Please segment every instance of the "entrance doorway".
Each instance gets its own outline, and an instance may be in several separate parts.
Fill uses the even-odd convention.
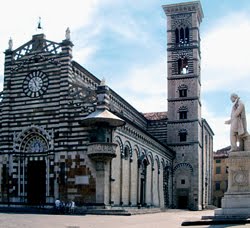
[[[42,161],[30,161],[28,162],[27,171],[27,200],[28,204],[33,205],[40,205],[45,203],[46,197],[46,167],[45,160],[40,160]]]
[[[187,209],[188,207],[188,196],[179,196],[178,199],[178,208],[181,209]]]

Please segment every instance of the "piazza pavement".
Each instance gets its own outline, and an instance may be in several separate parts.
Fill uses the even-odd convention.
[[[96,215],[60,215],[38,214],[7,213],[0,213],[0,228],[126,228],[165,228],[188,227],[250,227],[250,224],[236,225],[225,225],[185,226],[181,226],[182,221],[187,221],[200,220],[202,216],[210,216],[214,214],[213,210],[196,211],[180,210],[171,209],[164,212],[151,214],[147,214],[127,216]]]

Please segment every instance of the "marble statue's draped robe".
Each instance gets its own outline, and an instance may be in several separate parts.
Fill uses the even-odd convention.
[[[236,133],[239,135],[237,136],[242,136],[247,133],[247,125],[246,120],[245,107],[243,103],[238,98],[234,103],[233,108],[232,106],[231,118],[230,123],[231,121],[231,131],[232,133]]]

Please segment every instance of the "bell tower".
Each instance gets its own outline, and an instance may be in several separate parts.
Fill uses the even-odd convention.
[[[201,111],[200,90],[201,86],[200,75],[200,62],[201,58],[200,45],[200,24],[203,17],[203,13],[201,5],[199,1],[194,1],[177,4],[171,4],[162,6],[167,17],[167,48],[168,90],[168,144],[172,149],[176,151],[176,157],[173,169],[174,183],[174,187],[173,206],[180,208],[188,208],[196,210],[202,209],[201,203],[202,201],[202,166],[201,162],[202,146],[202,126]]]

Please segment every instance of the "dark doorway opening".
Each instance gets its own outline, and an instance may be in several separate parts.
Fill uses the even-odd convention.
[[[187,209],[188,207],[188,196],[179,196],[178,199],[178,208],[181,209]]]
[[[222,198],[220,197],[218,197],[218,207],[221,208],[221,202]]]
[[[140,203],[143,207],[145,204],[145,179],[143,178],[141,178],[141,182],[140,195]]]
[[[46,197],[46,167],[45,160],[40,160],[42,161],[30,161],[28,162],[27,171],[27,200],[28,204],[33,205],[41,205],[45,203]]]

